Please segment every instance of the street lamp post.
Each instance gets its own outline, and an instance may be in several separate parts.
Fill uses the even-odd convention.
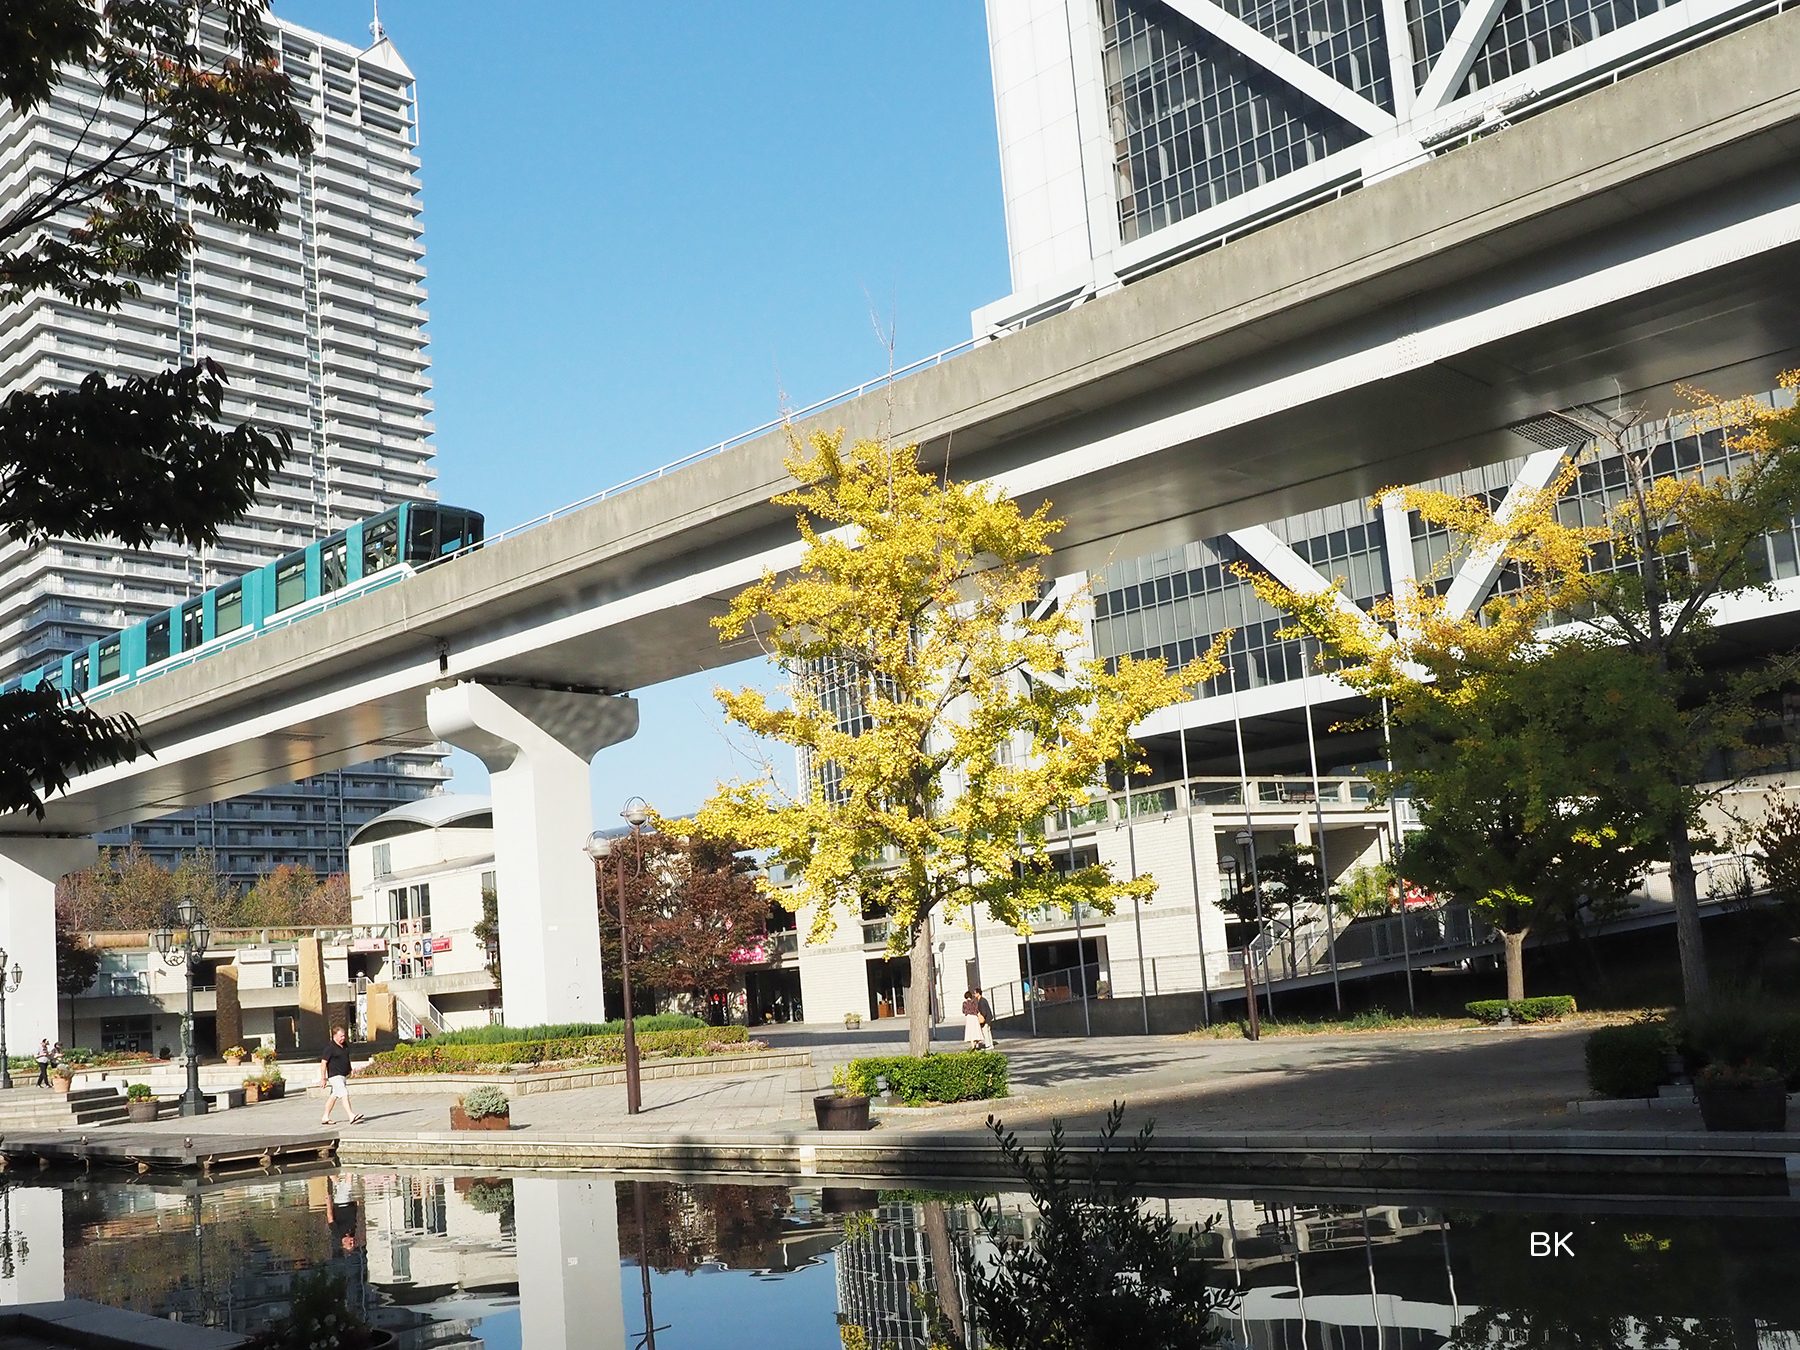
[[[1249,878],[1253,893],[1256,933],[1259,938],[1264,935],[1267,922],[1263,906],[1253,832],[1247,828],[1236,832],[1235,841],[1244,853],[1245,861],[1244,866]],[[1272,994],[1272,982],[1266,962],[1263,969],[1266,1006],[1269,1017],[1273,1018]]]
[[[629,964],[628,924],[623,851],[619,850],[616,878],[619,917],[627,1114],[638,1114],[641,1109],[639,1059],[636,1041]],[[641,874],[642,850],[640,829],[650,818],[650,809],[641,797],[632,797],[620,814],[631,826],[638,869]],[[601,883],[604,887],[604,861],[614,853],[612,840],[596,832],[586,841],[585,850],[601,867]]]
[[[197,1049],[194,1033],[194,963],[203,957],[210,939],[210,927],[192,899],[183,899],[175,909],[179,932],[166,921],[152,934],[154,944],[168,966],[183,965],[186,1000],[182,1029],[182,1036],[187,1072],[187,1085],[179,1104],[179,1113],[184,1116],[206,1114],[209,1100],[200,1092]]]
[[[0,949],[0,1089],[11,1089],[14,1085],[11,1076],[6,1047],[5,1012],[5,1000],[7,995],[17,992],[22,982],[22,970],[15,960],[8,965],[9,959],[4,949]]]

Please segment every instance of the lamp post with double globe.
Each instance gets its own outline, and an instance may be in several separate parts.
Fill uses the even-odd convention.
[[[11,1078],[6,1046],[5,1013],[5,1002],[7,995],[17,992],[22,982],[22,970],[15,960],[9,964],[9,958],[4,949],[0,949],[0,1089],[11,1089],[14,1085]]]
[[[184,1116],[206,1114],[209,1100],[200,1092],[197,1050],[194,1033],[194,964],[203,957],[210,939],[210,926],[192,899],[183,899],[176,908],[177,929],[165,921],[152,935],[155,946],[168,966],[185,966],[186,1003],[182,1026],[182,1038],[187,1070],[187,1086],[180,1100],[179,1113]]]

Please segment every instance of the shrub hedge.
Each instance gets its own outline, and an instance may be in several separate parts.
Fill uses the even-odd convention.
[[[994,1051],[963,1051],[914,1057],[906,1056],[857,1058],[852,1060],[833,1076],[852,1095],[876,1095],[876,1078],[885,1077],[891,1094],[907,1105],[1004,1097],[1008,1095],[1008,1061],[1004,1055]]]
[[[1501,1000],[1481,1000],[1465,1004],[1465,1011],[1478,1021],[1489,1025],[1499,1023],[1509,1009],[1514,1021],[1526,1023],[1554,1020],[1576,1012],[1576,1004],[1573,996],[1557,995],[1531,998],[1513,1001]]]
[[[1686,1074],[1697,1075],[1710,1066],[1764,1067],[1783,1078],[1790,1091],[1800,1089],[1800,1008],[1748,1001],[1722,1002],[1699,1014],[1678,1013],[1668,1018],[1650,1018],[1625,1026],[1598,1029],[1589,1036],[1586,1047],[1588,1082],[1595,1092],[1611,1097],[1653,1096],[1659,1086],[1674,1080],[1667,1053],[1675,1051]]]
[[[621,1036],[623,1031],[623,1021],[615,1020],[604,1023],[549,1024],[525,1027],[517,1027],[495,1024],[445,1032],[431,1037],[433,1043],[443,1045],[505,1044],[538,1041],[582,1039],[597,1036]],[[634,1018],[635,1029],[640,1036],[647,1032],[699,1029],[708,1026],[702,1020],[685,1014],[654,1014]]]
[[[360,1077],[390,1076],[400,1074],[490,1072],[504,1071],[508,1067],[577,1060],[623,1063],[624,1054],[623,1036],[598,1035],[573,1038],[506,1042],[495,1044],[445,1044],[441,1038],[406,1044],[374,1055]],[[640,1032],[636,1038],[642,1056],[691,1057],[709,1053],[708,1047],[747,1041],[748,1028],[702,1026],[695,1029]]]
[[[1589,1035],[1584,1048],[1589,1086],[1603,1096],[1617,1098],[1655,1096],[1658,1088],[1669,1076],[1665,1068],[1665,1057],[1673,1042],[1670,1025],[1656,1020],[1643,1020],[1626,1025],[1600,1028]]]

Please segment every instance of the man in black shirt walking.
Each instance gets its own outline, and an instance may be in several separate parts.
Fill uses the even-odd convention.
[[[339,1100],[343,1101],[349,1125],[358,1123],[364,1118],[352,1109],[346,1082],[351,1072],[351,1064],[347,1044],[347,1029],[339,1025],[332,1031],[332,1040],[321,1060],[320,1084],[327,1090],[327,1103],[321,1125],[330,1125],[334,1107]]]

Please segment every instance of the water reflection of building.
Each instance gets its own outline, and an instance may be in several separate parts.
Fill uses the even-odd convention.
[[[972,1206],[896,1200],[880,1204],[873,1212],[850,1216],[845,1220],[843,1240],[835,1250],[840,1325],[861,1327],[865,1344],[898,1350],[923,1350],[932,1344],[926,1310],[940,1305],[939,1290],[950,1242],[968,1243],[972,1234],[974,1214]],[[952,1258],[950,1309],[967,1306],[960,1264]],[[935,1242],[930,1225],[940,1221],[946,1226]]]

